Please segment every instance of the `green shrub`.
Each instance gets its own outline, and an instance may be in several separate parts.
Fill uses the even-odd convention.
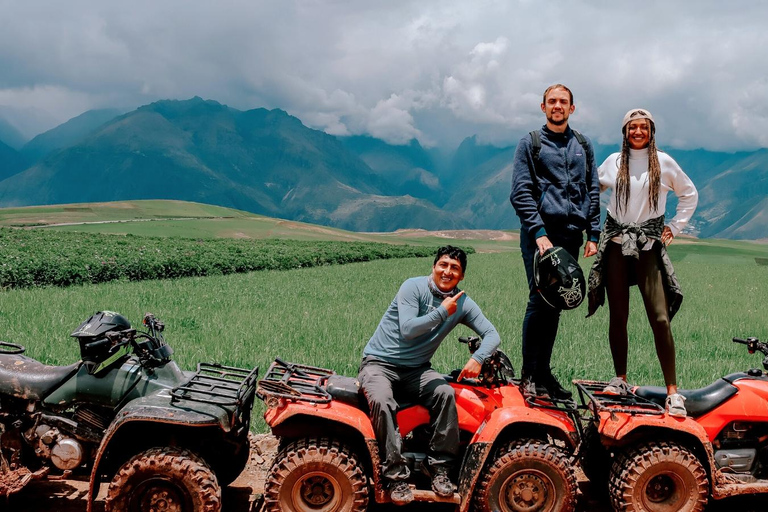
[[[45,286],[66,286],[122,280],[135,281],[155,279],[217,275],[264,270],[282,270],[393,258],[432,256],[436,248],[366,242],[330,242],[275,240],[198,239],[108,235],[0,228],[0,288],[25,288]]]

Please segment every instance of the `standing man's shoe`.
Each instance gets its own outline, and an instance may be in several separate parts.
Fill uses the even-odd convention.
[[[406,481],[400,480],[401,481],[396,481],[390,485],[389,492],[389,496],[392,503],[399,506],[410,504],[415,499],[409,485]]]
[[[434,473],[431,485],[432,489],[438,496],[446,498],[453,496],[455,489],[455,487],[450,480],[447,467],[442,466],[433,467]]]
[[[523,375],[520,381],[519,388],[524,397],[532,397],[549,398],[549,394],[546,388],[539,383],[534,381],[530,376]]]
[[[563,387],[555,377],[550,372],[548,375],[544,375],[540,380],[542,385],[546,388],[552,398],[560,400],[572,400],[572,392]]]

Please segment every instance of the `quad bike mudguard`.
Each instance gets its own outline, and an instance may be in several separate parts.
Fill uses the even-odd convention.
[[[87,511],[92,512],[94,499],[98,493],[102,463],[107,456],[113,440],[129,425],[144,424],[160,424],[187,429],[193,427],[213,427],[233,436],[246,435],[250,425],[250,413],[254,397],[258,372],[257,367],[250,370],[205,363],[199,363],[197,372],[181,372],[175,364],[167,365],[169,372],[177,373],[185,378],[182,383],[173,387],[164,386],[148,395],[133,400],[120,410],[105,433],[94,459],[90,480]],[[158,376],[164,369],[159,368]]]

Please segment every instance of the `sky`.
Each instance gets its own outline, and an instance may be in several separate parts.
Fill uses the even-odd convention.
[[[637,107],[650,110],[656,121],[659,147],[732,151],[768,148],[768,2],[757,0],[624,1],[446,0],[217,0],[133,0],[129,2],[70,0],[0,1],[0,114],[29,138],[92,108],[133,108],[158,100],[203,97],[240,109],[279,108],[301,119],[305,125],[336,135],[368,135],[401,145],[416,137],[423,146],[453,148],[467,136],[477,135],[479,141],[505,147],[544,123],[540,108],[542,91],[555,82],[568,85],[576,98],[570,125],[602,144],[619,143],[623,113]]]

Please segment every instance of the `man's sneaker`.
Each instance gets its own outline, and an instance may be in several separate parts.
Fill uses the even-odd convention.
[[[409,485],[406,481],[400,480],[391,484],[389,490],[389,496],[392,503],[396,505],[406,505],[410,503],[415,499]]]
[[[448,469],[443,466],[433,467],[435,473],[433,477],[431,486],[433,491],[439,496],[445,498],[453,496],[455,488],[448,475]]]
[[[667,396],[665,404],[667,413],[671,416],[680,417],[687,417],[687,412],[685,408],[684,402],[686,398],[678,393],[675,393]]]
[[[545,387],[548,392],[550,397],[560,400],[572,400],[572,392],[564,388],[554,376],[550,372],[548,375],[544,375],[539,380],[541,385]]]
[[[609,382],[607,386],[603,390],[603,394],[620,395],[624,396],[628,394],[631,388],[627,382],[623,379],[619,377],[613,377]]]

